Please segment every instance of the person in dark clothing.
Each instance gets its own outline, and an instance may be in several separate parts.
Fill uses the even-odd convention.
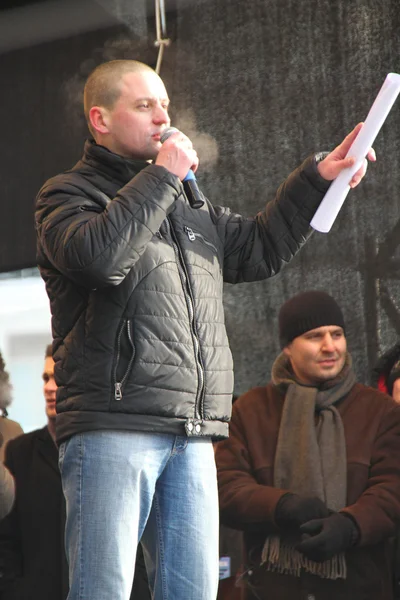
[[[9,515],[0,522],[0,600],[64,600],[68,594],[68,570],[64,547],[65,506],[58,463],[58,452],[55,442],[55,407],[57,387],[54,378],[54,362],[51,355],[52,347],[47,346],[43,373],[45,404],[47,424],[44,428],[28,433],[8,442],[6,449],[6,464],[15,479],[16,489],[16,501]],[[138,552],[138,567],[131,595],[132,600],[150,600],[150,596],[142,553]]]
[[[243,531],[246,560],[246,568],[242,577],[242,598],[248,600],[303,600],[393,600],[391,539],[400,516],[400,406],[386,394],[357,383],[347,348],[343,314],[334,299],[324,292],[311,291],[296,295],[282,306],[279,316],[280,341],[283,351],[273,364],[271,382],[264,387],[253,388],[237,400],[233,408],[229,439],[218,443],[216,448],[221,518],[225,524]]]
[[[371,385],[392,396],[397,403],[400,403],[400,343],[396,343],[380,356],[372,372],[371,381]],[[393,539],[393,580],[394,596],[395,600],[400,600],[400,527],[398,526],[396,531],[396,535]]]
[[[172,596],[176,600],[211,600],[216,597],[218,581],[218,510],[216,476],[212,439],[227,436],[233,387],[232,360],[225,329],[222,299],[223,281],[234,283],[264,279],[277,273],[297,252],[311,233],[309,224],[331,181],[355,160],[346,155],[359,130],[358,126],[332,153],[310,157],[282,184],[273,200],[251,220],[204,200],[203,206],[195,211],[188,202],[182,182],[190,169],[196,171],[199,160],[190,140],[178,131],[161,144],[161,136],[170,124],[168,95],[162,80],[150,67],[135,61],[111,61],[96,68],[85,85],[84,110],[92,138],[86,142],[83,157],[72,169],[47,181],[38,194],[35,214],[38,263],[51,303],[57,399],[57,434],[64,491],[67,499],[66,544],[70,569],[70,600],[79,600],[83,588],[86,600],[128,600],[138,540],[142,541],[154,600]],[[350,182],[355,187],[365,173],[366,161]]]

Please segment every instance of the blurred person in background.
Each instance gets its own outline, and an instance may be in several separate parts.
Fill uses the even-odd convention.
[[[5,368],[5,363],[0,352],[0,519],[4,517],[9,511],[12,505],[14,498],[14,491],[15,491],[13,478],[3,463],[4,459],[4,452],[5,446],[8,441],[21,435],[23,431],[19,424],[9,419],[7,409],[10,405],[12,400],[12,387],[9,379],[9,375]]]
[[[388,350],[378,359],[377,363],[372,372],[371,382],[373,386],[392,396],[396,402],[400,403],[400,343],[398,342]]]
[[[68,572],[64,548],[64,539],[65,509],[58,463],[58,450],[55,443],[56,392],[57,388],[54,379],[54,362],[51,356],[51,346],[47,346],[42,376],[47,422],[45,427],[28,433],[8,442],[5,451],[5,463],[15,480],[15,501],[10,513],[0,523],[0,600],[26,600],[35,598],[42,600],[65,600],[68,593]]]
[[[400,342],[397,342],[380,356],[372,372],[371,381],[372,385],[385,393],[391,395],[396,402],[400,404]],[[393,583],[395,600],[400,600],[400,531],[398,526],[396,535],[393,539]]]

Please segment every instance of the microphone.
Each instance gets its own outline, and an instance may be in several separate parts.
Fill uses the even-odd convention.
[[[201,208],[204,204],[203,195],[198,187],[196,178],[192,169],[189,169],[187,174],[182,183],[184,188],[185,193],[191,207],[195,209]],[[163,143],[173,134],[179,132],[178,128],[172,127],[167,127],[163,132],[160,138],[161,143]]]

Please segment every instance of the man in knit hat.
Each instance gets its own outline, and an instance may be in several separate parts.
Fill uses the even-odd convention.
[[[273,364],[271,382],[266,386],[252,389],[236,401],[233,410],[229,439],[218,444],[216,452],[219,484],[221,519],[225,524],[243,531],[246,562],[242,579],[242,599],[310,600],[392,600],[393,589],[389,543],[400,515],[400,406],[390,397],[356,382],[347,347],[343,314],[334,299],[323,291],[308,291],[293,297],[282,306],[279,316],[279,332],[282,351]]]

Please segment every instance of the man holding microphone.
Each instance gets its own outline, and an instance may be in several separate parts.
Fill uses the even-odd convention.
[[[163,81],[150,67],[136,61],[124,60],[101,64],[87,79],[83,106],[92,138],[86,142],[82,159],[70,170],[47,181],[38,194],[36,212],[39,266],[51,302],[57,402],[57,439],[60,446],[60,465],[67,505],[66,545],[70,571],[70,600],[128,600],[132,584],[137,542],[142,539],[150,583],[155,600],[211,600],[216,597],[218,581],[218,501],[212,440],[227,437],[233,387],[232,362],[224,325],[221,284],[260,280],[273,275],[296,254],[311,232],[309,224],[332,179],[352,163],[346,154],[360,127],[356,128],[330,155],[309,157],[280,187],[275,197],[251,220],[207,201],[197,210],[190,206],[182,182],[191,168],[195,173],[199,160],[190,140],[181,132],[174,133],[161,145],[161,137],[170,123],[168,112],[169,100]],[[352,186],[357,185],[365,172],[366,164],[353,177]]]

